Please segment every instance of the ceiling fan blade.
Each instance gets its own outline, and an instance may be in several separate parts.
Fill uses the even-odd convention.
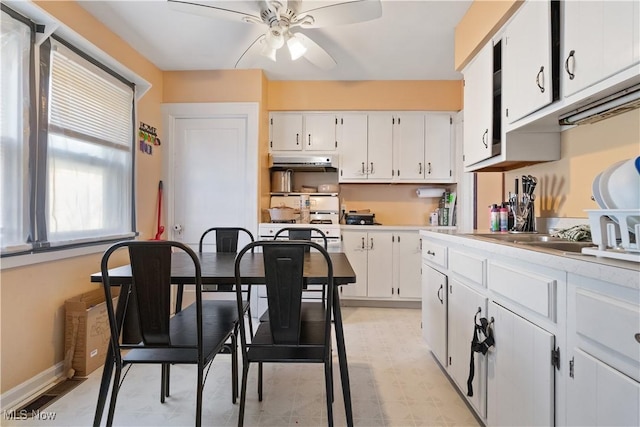
[[[305,10],[298,11],[298,17],[302,18],[305,15],[310,15],[314,17],[314,22],[310,24],[302,24],[302,28],[318,28],[327,26],[351,24],[376,19],[382,16],[382,8],[380,0],[352,0],[344,2]],[[304,8],[304,2],[301,2],[302,8]]]
[[[321,47],[307,36],[300,32],[296,32],[295,35],[298,40],[302,43],[307,50],[304,56],[308,61],[320,68],[326,70],[330,69],[336,66],[336,61]]]
[[[174,10],[195,15],[238,21],[239,22],[254,22],[243,19],[248,17],[258,22],[262,21],[260,14],[260,10],[258,2],[238,2],[233,5],[239,7],[236,9],[221,7],[222,5],[233,4],[230,2],[194,1],[171,0],[167,0],[170,7]]]
[[[262,46],[265,42],[266,36],[262,34],[244,51],[234,66],[235,69],[241,68],[251,68],[251,58],[255,58],[259,56]]]

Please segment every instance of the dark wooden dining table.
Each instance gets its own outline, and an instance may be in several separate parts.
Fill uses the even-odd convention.
[[[353,426],[353,420],[347,359],[339,297],[339,286],[356,282],[356,274],[344,253],[329,253],[333,265],[334,281],[333,291],[334,297],[333,316],[343,396],[348,426]],[[198,254],[201,267],[202,284],[235,284],[235,253],[212,253],[206,252]],[[257,285],[264,284],[264,268],[262,253],[246,253],[241,262],[242,280],[244,285]],[[194,272],[192,260],[184,253],[175,253],[172,257],[171,274],[173,283],[177,285],[194,284]],[[308,284],[326,284],[326,261],[320,253],[305,253],[304,276]],[[129,295],[132,276],[130,264],[109,269],[111,284],[121,287],[120,295]],[[103,370],[99,396],[107,396],[114,366],[114,354],[109,345]],[[100,425],[107,397],[98,399],[94,420],[94,427]],[[116,310],[119,325],[126,311],[127,298],[120,297]],[[100,272],[91,275],[91,282],[102,283],[102,276]]]

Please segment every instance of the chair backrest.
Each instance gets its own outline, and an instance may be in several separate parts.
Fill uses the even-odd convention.
[[[326,274],[321,277],[315,277],[319,283],[324,283],[333,286],[333,266],[328,252],[321,246],[314,242],[297,240],[275,240],[271,241],[257,241],[246,246],[237,255],[235,265],[236,289],[242,281],[241,261],[246,252],[258,247],[262,249],[269,315],[269,322],[274,344],[287,345],[297,345],[300,338],[302,294],[305,277],[304,273],[305,257],[314,256],[316,262],[322,262],[326,264]],[[325,341],[330,339],[331,314],[333,299],[333,292],[328,290],[325,308],[325,320],[326,324]],[[310,254],[308,249],[314,249],[320,253]],[[240,304],[241,293],[237,291],[238,304]]]
[[[324,249],[327,249],[328,245],[328,241],[326,236],[324,232],[317,228],[313,227],[286,227],[281,229],[275,234],[274,239],[275,240],[281,239],[286,231],[289,240],[310,240],[313,238],[319,238],[323,240]],[[311,248],[306,246],[305,250],[308,252]]]
[[[195,252],[187,246],[179,242],[165,241],[123,241],[115,244],[106,250],[102,258],[101,267],[102,277],[111,332],[113,348],[117,356],[119,352],[115,350],[119,347],[138,347],[142,345],[154,348],[171,347],[171,337],[169,331],[169,322],[171,314],[171,260],[175,249],[185,252],[194,264],[194,279],[196,295],[196,304],[198,345],[201,350],[202,336],[202,325],[201,321],[202,303],[201,287],[202,287],[200,262]],[[142,343],[129,346],[125,344],[119,345],[118,340],[121,325],[116,325],[116,318],[111,296],[111,279],[109,273],[109,260],[112,254],[120,248],[128,248],[132,279],[130,292],[133,297],[121,294],[120,298],[129,297],[128,303],[135,301],[135,311],[137,315]]]
[[[212,227],[205,231],[201,236],[199,243],[199,252],[203,252],[203,247],[206,236],[211,232],[215,232],[216,246],[216,252],[238,253],[237,252],[240,231],[244,233],[249,237],[251,243],[255,240],[252,233],[247,229],[239,227]]]

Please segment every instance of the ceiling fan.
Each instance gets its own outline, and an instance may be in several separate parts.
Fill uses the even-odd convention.
[[[243,53],[235,64],[235,68],[239,68],[246,59],[259,54],[276,62],[276,51],[286,44],[292,60],[304,57],[313,64],[323,69],[330,69],[337,64],[330,54],[301,31],[305,29],[362,22],[379,18],[382,14],[381,0],[352,0],[339,2],[290,0],[217,1],[201,1],[167,0],[173,9],[192,14],[210,16],[218,18],[235,20],[252,24],[266,25],[265,32],[256,39]]]

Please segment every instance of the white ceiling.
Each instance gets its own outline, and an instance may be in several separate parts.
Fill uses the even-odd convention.
[[[454,70],[454,28],[470,6],[473,0],[382,0],[382,17],[371,21],[346,25],[302,30],[305,34],[325,49],[337,61],[337,66],[329,71],[320,69],[303,59],[291,61],[285,48],[279,50],[276,63],[259,55],[253,55],[250,68],[263,68],[269,80],[458,80],[463,76]],[[206,16],[199,16],[174,10],[165,0],[121,1],[92,1],[79,1],[79,4],[162,70],[204,70],[233,69],[238,59],[249,45],[266,30],[266,26]],[[247,8],[246,2],[226,2],[225,7],[235,3]]]

